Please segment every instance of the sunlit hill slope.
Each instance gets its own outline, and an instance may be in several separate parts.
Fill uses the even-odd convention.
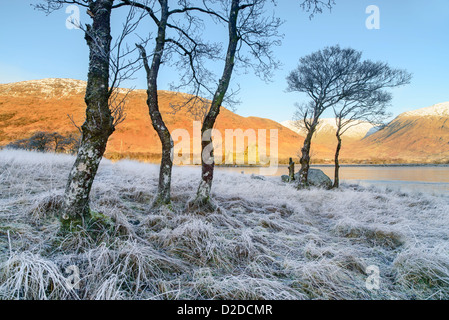
[[[449,162],[449,102],[441,103],[425,108],[403,113],[398,116],[383,129],[365,138],[358,143],[357,149],[361,157],[367,157],[368,152],[375,154],[378,158],[401,159],[406,162]]]
[[[69,79],[45,79],[6,84],[0,84],[0,146],[4,146],[13,141],[30,137],[35,131],[56,131],[60,133],[76,133],[77,129],[70,120],[68,114],[72,117],[75,123],[79,126],[83,123],[85,110],[84,95],[86,83],[82,81]],[[109,140],[105,156],[109,158],[131,158],[150,161],[156,161],[160,158],[161,146],[158,136],[152,127],[146,103],[146,90],[135,90],[129,96],[125,112],[127,117],[124,122],[119,125]],[[269,154],[269,129],[278,129],[279,157],[281,161],[295,156],[303,140],[301,136],[276,122],[271,120],[255,117],[241,117],[223,107],[216,123],[216,127],[225,138],[225,129],[252,129],[257,133],[258,129],[267,129],[267,150]],[[159,91],[159,98],[160,108],[166,124],[171,131],[178,129],[186,129],[193,140],[193,122],[195,118],[183,109],[175,114],[169,104],[179,104],[186,100],[188,95],[166,91]]]
[[[401,114],[385,127],[377,132],[370,124],[362,123],[348,131],[343,138],[343,146],[340,156],[342,163],[449,163],[449,101],[429,107]],[[41,79],[0,85],[0,147],[17,140],[27,138],[39,131],[58,132],[62,134],[74,133],[78,131],[69,118],[69,114],[79,127],[83,122],[85,110],[84,95],[86,83],[82,81],[69,79]],[[119,125],[109,140],[105,156],[111,159],[129,158],[154,162],[160,159],[161,145],[157,135],[152,127],[146,103],[146,90],[135,90],[128,97],[125,121]],[[266,129],[267,154],[270,153],[269,137],[270,129],[278,129],[278,154],[280,163],[287,163],[289,156],[297,160],[304,138],[304,133],[297,129],[288,121],[281,124],[271,120],[257,117],[243,117],[223,107],[215,127],[222,135],[224,144],[226,129],[243,130],[252,129],[257,135],[258,129]],[[180,105],[190,97],[185,94],[159,90],[159,100],[161,112],[166,123],[171,132],[177,129],[186,129],[190,137],[190,150],[194,151],[193,140],[193,123],[196,119],[185,108],[175,113],[170,105]],[[317,162],[332,163],[336,144],[334,119],[323,119],[312,142],[312,161]],[[245,154],[248,149],[248,139],[245,139]],[[223,146],[222,153],[226,155]]]

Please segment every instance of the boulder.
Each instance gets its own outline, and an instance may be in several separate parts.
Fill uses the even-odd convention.
[[[318,169],[309,169],[308,178],[308,182],[310,186],[318,187],[320,188],[331,189],[333,185],[332,181],[322,170]],[[297,182],[299,179],[299,172],[295,174],[295,178]]]
[[[263,176],[259,175],[251,174],[251,179],[261,180],[265,180],[267,179]]]

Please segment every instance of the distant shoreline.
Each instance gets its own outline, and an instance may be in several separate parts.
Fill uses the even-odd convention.
[[[434,164],[430,163],[416,164],[412,164],[406,163],[404,164],[341,164],[340,167],[449,167],[449,164]],[[311,164],[311,166],[316,167],[332,167],[335,165],[331,164]]]
[[[341,164],[340,167],[449,167],[449,164],[434,164],[430,163],[414,164],[404,163],[406,164]],[[252,165],[215,165],[215,167],[226,168],[232,167],[239,168],[262,168],[268,166]],[[334,167],[334,164],[311,164],[310,167]],[[284,164],[279,164],[278,167],[288,167],[288,165]],[[301,165],[295,162],[295,166],[298,167]],[[187,165],[190,166],[202,166],[200,165]]]

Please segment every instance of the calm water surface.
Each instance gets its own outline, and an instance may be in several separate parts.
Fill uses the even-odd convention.
[[[439,166],[376,166],[363,165],[359,166],[342,166],[340,170],[340,178],[342,183],[356,183],[364,186],[368,186],[372,185],[383,188],[399,189],[405,191],[415,191],[436,194],[444,194],[449,195],[449,166],[445,165]],[[260,174],[258,167],[216,167],[219,170],[244,173],[245,174]],[[334,166],[313,166],[311,167],[320,169],[332,179],[334,176]],[[278,170],[274,176],[278,176],[288,174],[288,166],[279,166]],[[296,169],[298,171],[299,165]]]

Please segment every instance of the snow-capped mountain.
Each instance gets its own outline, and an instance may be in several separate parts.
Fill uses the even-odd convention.
[[[351,161],[380,162],[395,162],[399,163],[418,162],[422,163],[435,162],[449,162],[449,102],[443,102],[432,106],[402,113],[381,130],[368,123],[362,123],[349,129],[343,136],[343,148],[341,154],[341,158]],[[317,144],[331,146],[335,145],[336,124],[334,119],[321,119],[316,133],[313,142]],[[295,125],[293,121],[285,121],[281,124],[304,136],[305,131]],[[317,157],[330,159],[332,155],[328,151],[323,154],[317,152]]]
[[[360,140],[371,134],[375,132],[376,130],[375,126],[367,122],[361,121],[355,121],[353,126],[352,126],[343,134],[343,139]],[[336,122],[334,118],[325,118],[320,120],[316,130],[315,137],[316,141],[320,141],[331,138],[331,139],[335,140],[335,135],[337,127]],[[302,135],[306,134],[304,129],[302,129],[295,121],[290,120],[281,122],[281,124],[294,131]]]
[[[86,82],[80,80],[60,78],[45,78],[47,79],[35,80],[31,80],[13,83],[4,84],[0,84],[0,95],[14,97],[28,97],[33,96],[41,98],[59,98],[84,93],[86,88]]]
[[[429,107],[423,108],[417,110],[406,112],[400,115],[404,118],[407,117],[449,117],[449,102],[443,102],[445,103],[441,103],[433,105]]]
[[[386,157],[402,159],[406,161],[417,159],[422,159],[426,161],[449,161],[449,102],[444,102],[428,107],[408,112],[402,113],[381,130],[363,140],[364,144],[363,148],[369,147],[379,158]]]
[[[351,162],[449,162],[449,101],[428,107],[403,113],[397,117],[384,128],[374,133],[376,129],[372,124],[362,122],[350,128],[343,136],[343,146],[340,159]],[[77,133],[78,131],[66,115],[71,115],[78,126],[83,123],[85,115],[84,95],[86,82],[72,79],[41,79],[0,85],[0,147],[19,139],[27,138],[37,131],[68,133]],[[158,159],[160,152],[160,143],[149,119],[145,90],[135,90],[130,95],[126,110],[127,118],[117,129],[108,142],[107,155],[111,157],[129,157],[135,159]],[[279,160],[297,156],[302,146],[304,131],[296,127],[292,121],[285,121],[280,124],[272,120],[255,117],[242,117],[224,108],[217,121],[217,127],[222,133],[226,129],[279,129]],[[335,133],[336,129],[335,119],[321,119],[312,146],[314,159],[332,162],[336,143]],[[183,111],[173,116],[170,104],[175,103],[180,104],[186,99],[187,95],[160,90],[159,94],[161,111],[170,130],[185,128],[192,130],[193,115]]]

